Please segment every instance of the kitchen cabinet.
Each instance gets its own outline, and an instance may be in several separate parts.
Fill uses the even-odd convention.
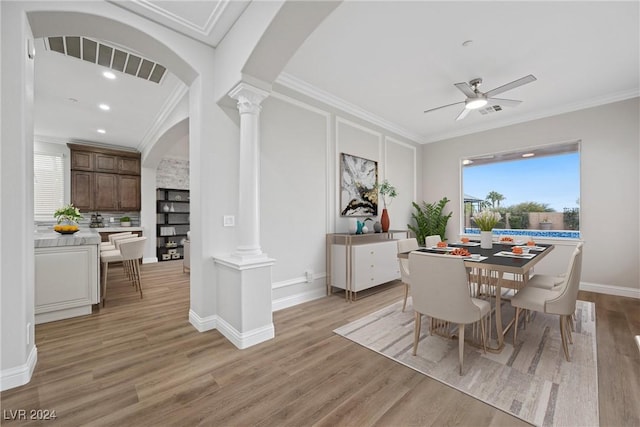
[[[141,207],[140,164],[140,153],[87,146],[76,144],[68,144],[71,151],[71,193],[72,203],[82,211],[89,211],[93,210],[109,212],[118,211],[122,212],[139,211]]]
[[[181,259],[185,257],[185,245],[187,241],[187,233],[190,229],[189,196],[189,190],[158,188],[157,193],[157,255],[158,261],[165,261],[175,259]]]

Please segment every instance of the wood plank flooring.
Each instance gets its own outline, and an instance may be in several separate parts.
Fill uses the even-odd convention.
[[[142,266],[144,296],[142,300],[125,279],[119,268],[110,269],[107,305],[89,316],[36,326],[38,362],[30,384],[1,393],[4,425],[41,425],[51,421],[9,420],[16,410],[56,410],[56,425],[67,426],[93,425],[118,426],[413,426],[522,426],[524,422],[334,334],[333,329],[401,299],[404,288],[398,284],[389,285],[385,290],[349,304],[338,294],[274,313],[276,339],[239,351],[216,331],[199,333],[188,322],[189,296],[189,275],[183,273],[181,260]],[[640,426],[640,355],[633,340],[634,335],[640,334],[640,300],[581,292],[579,298],[596,302],[597,322],[600,422],[602,426]]]

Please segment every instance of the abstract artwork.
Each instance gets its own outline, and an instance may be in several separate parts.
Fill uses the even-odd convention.
[[[341,152],[341,177],[340,208],[341,216],[377,216],[377,212],[378,200],[376,188],[377,180],[377,162]]]

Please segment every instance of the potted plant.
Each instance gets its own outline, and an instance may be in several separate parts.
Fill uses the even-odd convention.
[[[446,196],[437,202],[429,203],[423,201],[421,206],[417,202],[412,202],[415,211],[412,215],[412,219],[414,220],[416,225],[407,225],[410,230],[415,234],[418,241],[421,245],[425,243],[425,237],[433,235],[439,235],[442,241],[446,240],[445,235],[447,223],[453,213],[444,214],[443,211],[446,205],[450,201]]]
[[[552,227],[552,222],[545,216],[539,223],[539,228],[542,230],[550,230]]]
[[[481,234],[481,247],[486,249],[492,247],[492,230],[501,219],[501,216],[499,212],[492,210],[488,209],[480,212],[472,218],[476,224],[480,228]]]
[[[124,216],[120,218],[120,225],[123,227],[130,227],[131,225],[131,220],[129,216]]]
[[[391,204],[392,200],[398,195],[396,188],[392,185],[386,179],[380,184],[376,184],[376,188],[379,192],[383,202],[383,206],[384,206],[381,218],[381,226],[383,232],[388,232],[390,225],[390,220],[388,215],[387,206]]]
[[[73,204],[69,204],[60,208],[55,211],[53,216],[57,219],[57,223],[54,227],[54,230],[60,233],[65,234],[71,234],[77,232],[79,229],[78,225],[78,221],[83,218],[78,208],[74,207]]]

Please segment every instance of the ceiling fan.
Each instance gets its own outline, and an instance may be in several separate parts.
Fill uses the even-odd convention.
[[[494,98],[494,96],[507,91],[532,82],[538,80],[531,74],[486,92],[481,92],[478,88],[482,83],[482,79],[478,78],[474,79],[469,82],[463,82],[454,84],[457,88],[467,96],[466,100],[426,110],[424,113],[430,112],[451,106],[460,104],[464,104],[464,108],[457,117],[456,120],[461,120],[466,117],[470,111],[481,108],[488,103],[496,105],[512,107],[519,105],[522,101],[508,99]]]

